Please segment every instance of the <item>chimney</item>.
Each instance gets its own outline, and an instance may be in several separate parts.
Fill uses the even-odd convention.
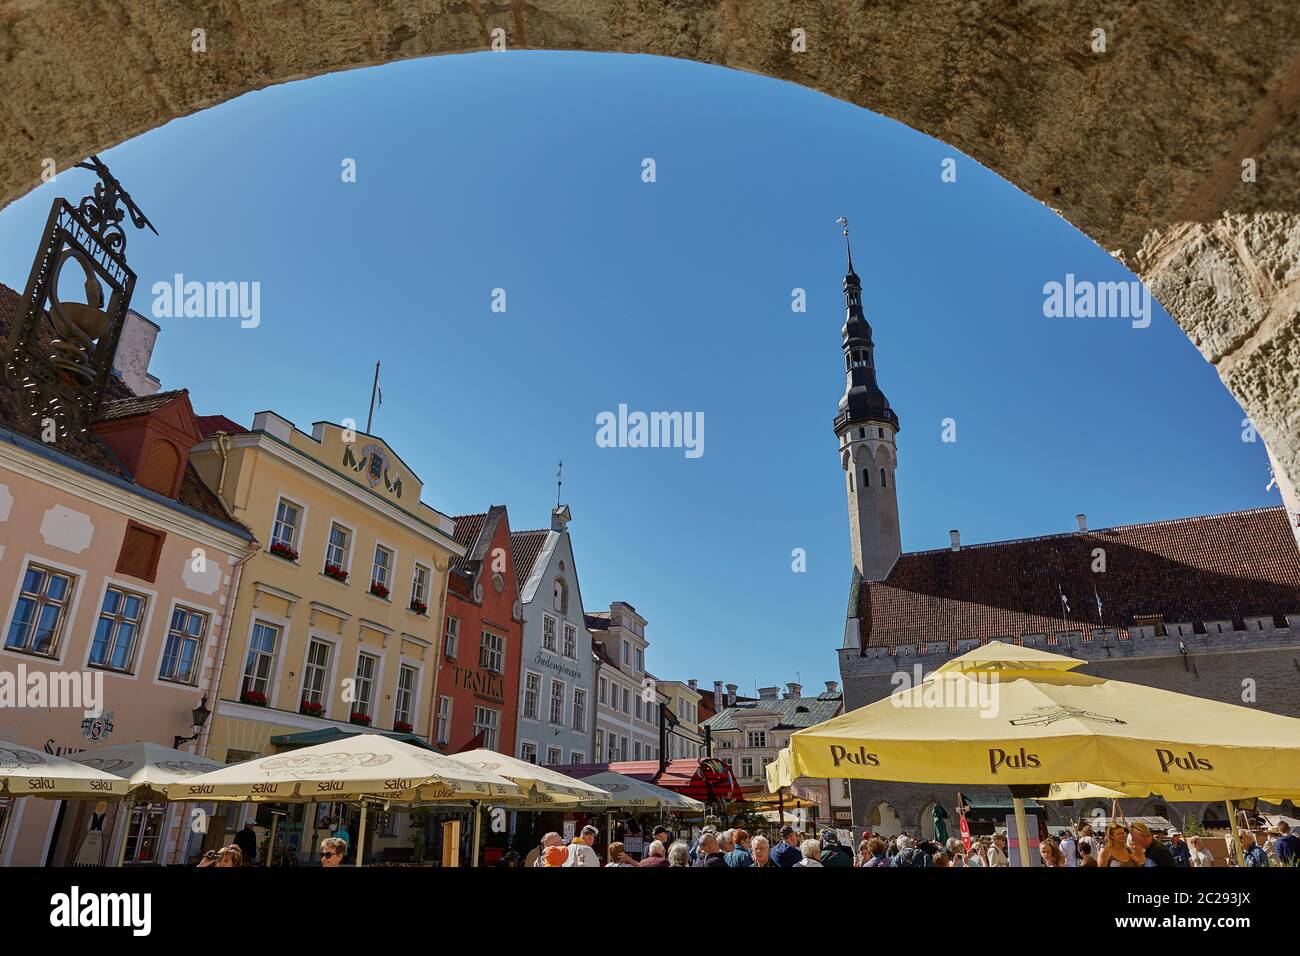
[[[721,681],[715,680],[713,684],[714,706],[716,710],[722,710],[726,705],[723,693],[723,686]]]
[[[833,680],[829,680],[825,682],[826,690],[827,694],[834,694],[838,692],[838,682]]]
[[[735,706],[737,702],[737,684],[726,684],[727,690],[728,706]]]
[[[956,529],[950,530],[951,551],[956,552],[960,550],[960,532]]]
[[[698,688],[698,679],[691,679],[687,682],[689,687],[692,691],[696,691]]]
[[[758,693],[760,700],[774,700],[779,698],[779,687],[774,686],[764,687],[758,689]]]
[[[1079,531],[1084,532],[1088,531],[1087,525],[1086,514],[1081,513],[1076,515]]]
[[[802,685],[798,683],[791,682],[787,683],[787,689],[786,698],[796,698],[801,697]]]
[[[128,308],[113,361],[113,370],[137,396],[147,396],[155,394],[160,388],[160,381],[148,372],[156,340],[161,327],[133,310]]]

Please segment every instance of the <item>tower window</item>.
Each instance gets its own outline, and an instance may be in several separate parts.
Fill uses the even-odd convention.
[[[849,487],[849,491],[852,492],[854,491],[854,476],[852,471],[848,472]]]
[[[859,439],[865,439],[865,428],[859,428]]]
[[[863,474],[863,481],[864,487],[870,487],[870,477],[868,469],[864,469]]]
[[[880,470],[880,479],[881,487],[887,487],[886,474],[885,469],[882,467]]]
[[[878,436],[879,438],[883,438],[885,437],[883,427],[879,427],[881,428],[878,428]]]

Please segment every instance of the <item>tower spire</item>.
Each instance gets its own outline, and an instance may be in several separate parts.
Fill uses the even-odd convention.
[[[863,311],[861,282],[853,267],[847,217],[838,218],[846,244],[847,272],[844,279],[846,318],[841,333],[847,382],[834,423],[842,466],[846,474],[853,562],[861,580],[877,581],[886,580],[901,552],[897,498],[894,482],[897,460],[895,436],[899,430],[898,418],[877,382],[872,331]]]

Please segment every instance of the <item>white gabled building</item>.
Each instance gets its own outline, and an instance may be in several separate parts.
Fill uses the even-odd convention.
[[[594,715],[594,669],[590,635],[585,623],[582,601],[567,524],[572,518],[567,504],[554,508],[550,529],[513,532],[510,539],[524,621],[520,684],[520,701],[516,750],[519,757],[543,765],[585,763],[592,759]]]

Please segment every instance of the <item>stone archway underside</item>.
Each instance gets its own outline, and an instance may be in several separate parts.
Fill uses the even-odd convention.
[[[1237,397],[1267,444],[1288,494],[1300,481],[1300,13],[1294,0],[1255,0],[1247,11],[1198,0],[1103,0],[1089,4],[980,2],[868,3],[854,0],[300,0],[0,0],[0,207],[37,186],[46,156],[60,169],[168,121],[274,83],[407,58],[487,49],[498,27],[510,47],[656,54],[735,67],[798,83],[902,121],[965,152],[1049,206],[1136,270]],[[806,31],[807,52],[792,53],[792,29]],[[1105,29],[1107,53],[1092,53],[1093,30]],[[207,53],[190,51],[194,29],[205,30]],[[1242,182],[1242,163],[1255,161],[1258,181]]]

